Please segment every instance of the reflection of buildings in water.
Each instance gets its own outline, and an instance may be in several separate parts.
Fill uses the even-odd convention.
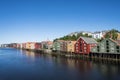
[[[119,69],[119,67],[112,66],[111,69],[111,70],[114,76],[115,75],[120,71],[118,71]]]
[[[25,51],[22,49],[20,49],[20,53],[22,56]]]
[[[110,76],[110,77],[114,76],[118,74],[120,70],[119,67],[120,65],[106,64],[99,64],[101,63],[97,64],[97,63],[93,65],[98,71],[100,73],[105,76]]]
[[[75,60],[73,59],[67,59],[68,67],[73,68],[75,68]]]
[[[33,57],[35,57],[35,53],[31,51],[27,51],[26,54],[26,56],[31,57],[35,58]]]
[[[58,66],[62,65],[62,58],[58,57],[54,57],[50,56],[52,57],[52,61],[54,62],[56,66]]]
[[[55,57],[51,56],[52,58],[52,62],[54,62],[56,66],[61,66],[66,65],[64,66],[68,65],[67,59],[62,57]]]
[[[41,56],[40,53],[36,53],[32,51],[22,50],[21,49],[21,54],[27,56],[28,57],[32,57],[32,58],[36,57],[40,57]]]
[[[80,60],[75,60],[75,66],[79,69],[82,74],[84,74],[90,72],[92,68],[92,63],[90,61]]]

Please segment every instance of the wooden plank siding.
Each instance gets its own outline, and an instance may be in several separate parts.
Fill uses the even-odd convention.
[[[92,48],[91,52],[94,53],[105,53],[116,54],[120,54],[120,44],[118,42],[111,39],[105,39],[101,41],[96,47]]]
[[[97,45],[97,42],[93,39],[92,38],[80,37],[75,44],[75,53],[80,54],[89,54],[92,48]]]

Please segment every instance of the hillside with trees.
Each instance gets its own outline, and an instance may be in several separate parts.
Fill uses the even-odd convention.
[[[74,41],[78,39],[80,36],[85,37],[90,37],[91,38],[93,36],[90,36],[87,34],[78,33],[75,37],[75,35],[69,36],[68,35],[66,36],[55,39],[54,41],[59,40],[70,40]]]
[[[57,38],[53,41],[60,40],[66,40],[66,41],[70,40],[74,41],[78,39],[80,36],[83,37],[87,37],[92,38],[92,34],[90,37],[88,34],[79,33],[76,35],[71,35],[73,36],[68,35],[58,38]],[[113,29],[111,30],[109,30],[104,36],[104,38],[108,38],[112,38],[113,40],[117,40],[118,34],[119,32],[120,34],[120,31]],[[100,42],[103,38],[101,39],[96,39],[97,42]]]
[[[110,38],[114,40],[117,40],[118,34],[119,33],[120,33],[118,30],[113,29],[106,33],[107,34],[103,37],[107,38]]]

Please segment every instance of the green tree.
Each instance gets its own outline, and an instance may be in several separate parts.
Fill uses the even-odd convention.
[[[113,40],[117,40],[118,34],[119,31],[114,29],[110,30],[110,31],[106,33],[105,38],[112,38]]]

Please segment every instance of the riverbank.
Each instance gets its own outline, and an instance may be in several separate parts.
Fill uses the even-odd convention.
[[[110,57],[110,55],[107,56],[98,56],[97,52],[96,55],[93,55],[92,53],[87,55],[75,54],[75,53],[66,53],[66,52],[56,51],[55,53],[54,51],[51,50],[45,49],[44,50],[30,50],[30,49],[22,49],[22,50],[32,51],[32,52],[35,52],[40,54],[47,54],[53,56],[53,57],[64,57],[64,58],[82,59],[82,60],[92,60],[92,61],[99,61],[99,62],[101,61],[104,62],[105,61],[106,62],[107,61],[107,62],[120,62],[120,55],[116,55],[116,56],[114,55],[114,57]],[[117,56],[117,57],[116,56]],[[119,56],[119,57],[118,57]]]

